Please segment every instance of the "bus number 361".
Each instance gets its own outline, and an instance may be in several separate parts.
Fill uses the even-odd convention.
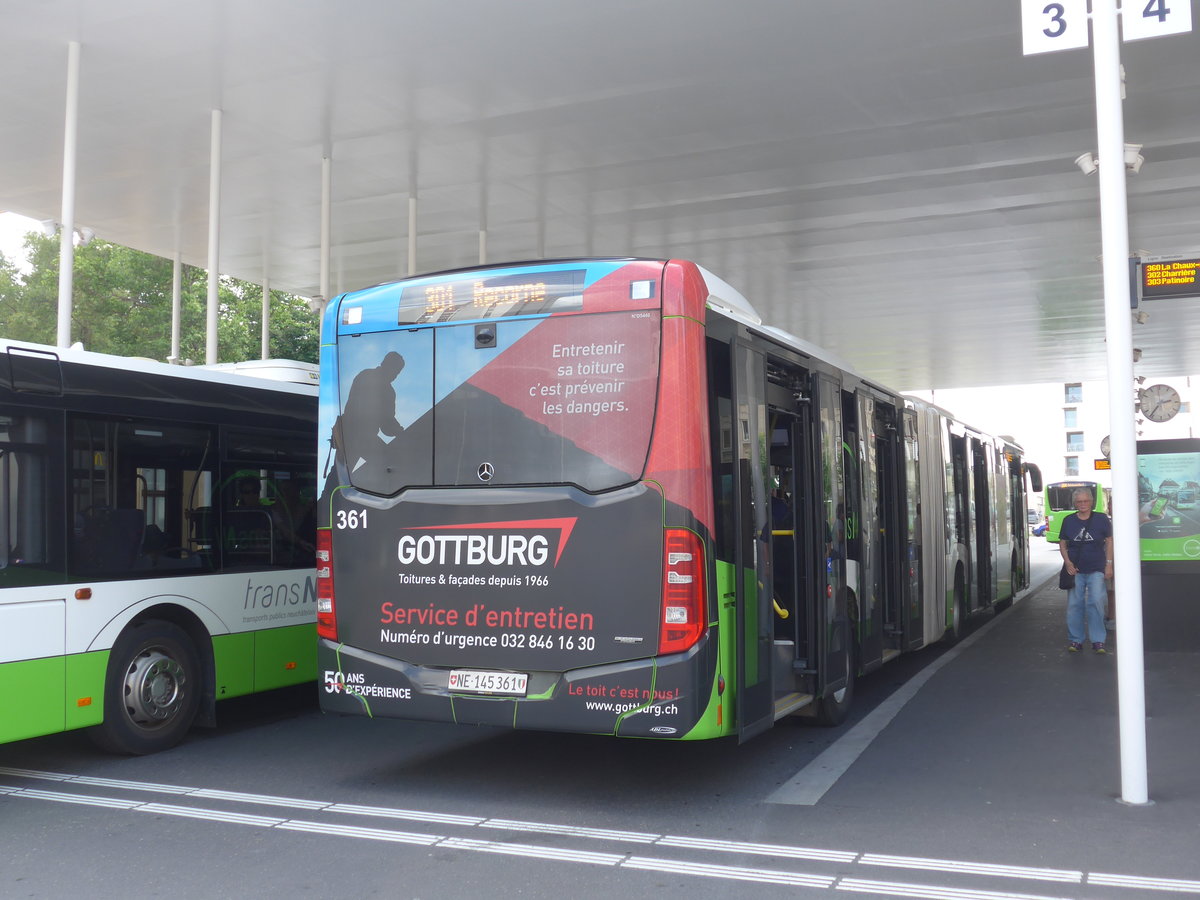
[[[339,510],[337,513],[336,528],[341,529],[355,529],[367,527],[367,514],[366,510]]]

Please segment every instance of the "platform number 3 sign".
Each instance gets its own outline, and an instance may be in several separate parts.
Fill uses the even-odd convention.
[[[1086,47],[1089,43],[1087,0],[1021,0],[1023,53],[1029,55]],[[1191,0],[1124,0],[1121,10],[1122,34],[1123,41],[1132,41],[1192,31]]]

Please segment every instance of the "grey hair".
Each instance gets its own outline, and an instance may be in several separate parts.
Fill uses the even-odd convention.
[[[1072,493],[1072,500],[1082,495],[1094,500],[1095,500],[1091,490],[1086,488],[1076,488]]]

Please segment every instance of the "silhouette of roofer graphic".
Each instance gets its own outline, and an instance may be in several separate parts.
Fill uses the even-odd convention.
[[[395,451],[390,446],[404,432],[404,428],[396,418],[396,394],[394,382],[406,365],[401,353],[391,351],[384,356],[379,366],[362,370],[353,380],[346,403],[335,430],[335,443],[349,471],[353,473],[365,467],[380,470],[388,465]]]

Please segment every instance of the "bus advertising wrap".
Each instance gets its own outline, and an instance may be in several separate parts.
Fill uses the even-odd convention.
[[[645,602],[660,590],[661,497],[639,485],[620,492],[600,506],[586,506],[572,501],[573,490],[545,488],[531,493],[544,495],[545,501],[500,507],[485,505],[479,491],[413,491],[408,498],[387,508],[361,510],[344,491],[334,498],[334,521],[355,522],[354,561],[336,567],[337,592],[376,600],[344,610],[339,615],[340,636],[348,643],[425,666],[517,667],[526,670],[563,670],[651,655],[657,644],[658,604]],[[602,557],[594,552],[596,546],[607,547]]]

